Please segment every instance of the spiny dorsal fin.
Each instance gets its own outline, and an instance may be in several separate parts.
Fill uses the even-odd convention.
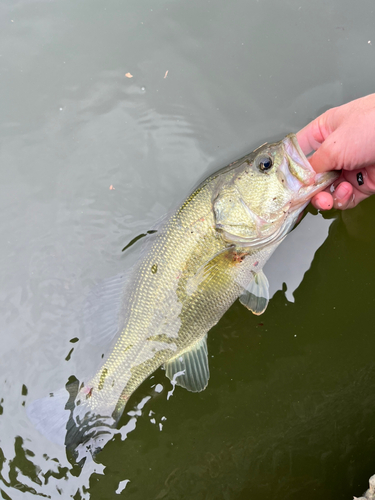
[[[171,360],[165,364],[166,374],[170,380],[175,381],[177,385],[183,387],[192,392],[199,392],[204,390],[208,384],[209,376],[208,354],[207,347],[207,334],[189,350]]]
[[[269,285],[268,280],[263,271],[259,271],[261,272],[254,273],[254,277],[247,285],[245,290],[239,299],[242,304],[256,315],[259,315],[263,313],[267,307],[269,300]]]

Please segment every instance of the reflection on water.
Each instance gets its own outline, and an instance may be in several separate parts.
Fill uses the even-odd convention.
[[[209,335],[211,382],[202,394],[192,394],[172,385],[160,369],[132,395],[116,433],[95,460],[80,468],[70,464],[64,449],[46,440],[29,424],[25,405],[65,385],[72,375],[78,378],[94,372],[103,353],[84,338],[81,314],[84,298],[96,283],[125,269],[137,258],[137,243],[122,254],[121,249],[136,236],[148,232],[162,214],[174,208],[200,179],[267,140],[278,139],[300,128],[325,109],[373,91],[374,12],[372,0],[354,4],[348,0],[325,2],[292,1],[178,2],[128,2],[24,0],[0,3],[2,111],[0,115],[0,224],[2,237],[0,244],[0,496],[14,500],[40,497],[105,500],[123,496],[133,499],[268,499],[276,500],[349,498],[366,490],[369,477],[375,472],[373,334],[375,236],[373,230],[374,200],[368,200],[351,212],[321,216],[311,211],[270,261],[267,272],[274,293],[267,312],[258,319],[236,302]]]
[[[309,213],[303,218],[303,223],[299,224],[278,249],[265,267],[265,272],[269,279],[270,283],[270,298],[283,287],[283,283],[287,285],[286,296],[290,302],[294,302],[293,292],[297,289],[301,282],[306,271],[309,269],[315,253],[324,242],[328,235],[328,231],[332,221]]]

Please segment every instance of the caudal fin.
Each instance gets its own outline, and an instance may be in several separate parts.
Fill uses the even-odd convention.
[[[65,407],[69,398],[69,394],[65,388],[64,388],[51,394],[47,397],[33,401],[32,403],[27,406],[26,410],[28,417],[38,431],[52,442],[61,445],[65,445],[66,428],[71,412]]]
[[[26,409],[28,417],[38,431],[52,442],[66,447],[72,454],[75,460],[82,465],[85,459],[94,457],[113,436],[113,428],[117,422],[110,416],[103,416],[93,413],[89,407],[79,397],[77,403],[78,385],[77,381],[41,399],[35,400]]]

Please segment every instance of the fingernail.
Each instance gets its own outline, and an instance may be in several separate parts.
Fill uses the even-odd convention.
[[[345,184],[340,184],[335,191],[335,197],[338,198],[344,198],[348,195],[350,191],[350,187]]]

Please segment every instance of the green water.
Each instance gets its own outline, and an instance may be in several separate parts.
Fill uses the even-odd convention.
[[[256,317],[236,302],[208,336],[210,383],[205,391],[196,395],[170,385],[161,368],[132,395],[115,436],[93,462],[81,469],[69,463],[64,450],[43,438],[25,416],[27,404],[63,386],[70,377],[94,372],[102,353],[90,345],[82,330],[82,303],[95,284],[126,269],[137,257],[137,245],[120,252],[131,240],[153,228],[154,221],[180,203],[200,179],[265,142],[297,130],[326,109],[374,91],[375,11],[373,1],[276,0],[115,1],[91,0],[57,2],[4,0],[0,5],[0,175],[0,497],[10,500],[44,498],[159,500],[301,500],[345,500],[362,494],[375,470],[375,375],[374,360],[375,197],[344,213],[317,214],[313,209],[284,243],[284,253],[274,257],[267,272],[274,295],[264,316]]]
[[[373,361],[374,339],[374,295],[373,291],[375,235],[372,230],[375,202],[372,198],[359,208],[345,215],[345,221],[336,212],[328,240],[316,254],[311,267],[297,291],[295,303],[288,303],[281,291],[274,297],[266,313],[260,318],[250,315],[239,303],[235,304],[210,334],[209,341],[211,376],[209,387],[201,395],[191,394],[179,389],[167,405],[165,393],[145,406],[145,413],[138,419],[137,432],[131,433],[125,443],[118,441],[108,445],[99,460],[107,466],[108,474],[90,479],[92,498],[106,498],[124,475],[131,480],[125,491],[131,498],[202,499],[285,499],[350,498],[351,493],[361,493],[374,469],[375,366]],[[151,392],[151,385],[156,381],[169,388],[160,370],[152,381],[146,381],[131,399],[134,405]],[[151,423],[147,412],[152,407],[157,421],[166,416],[162,433]],[[366,241],[360,241],[349,233],[366,230]]]

